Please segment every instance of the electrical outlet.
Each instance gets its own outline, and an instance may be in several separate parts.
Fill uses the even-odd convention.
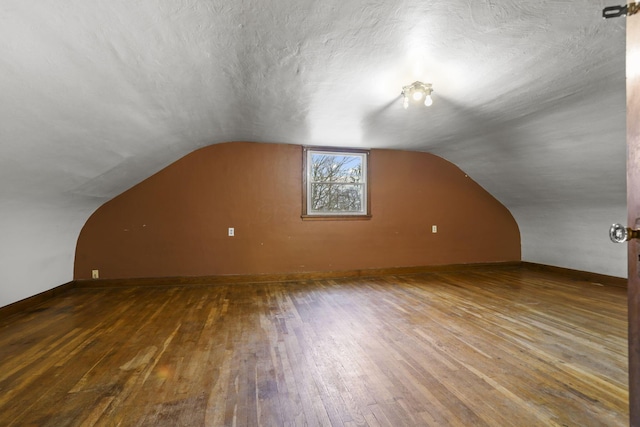
[[[233,227],[229,227],[228,230],[228,236],[231,237],[235,236],[235,229]]]
[[[92,279],[98,279],[99,277],[99,270],[95,269],[97,270],[92,270]]]
[[[432,225],[432,233],[437,233],[438,229],[437,231],[437,225]]]

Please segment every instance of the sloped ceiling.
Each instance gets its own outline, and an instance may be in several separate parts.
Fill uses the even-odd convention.
[[[183,0],[97,1],[5,0],[0,5],[0,234],[0,306],[71,279],[75,240],[86,219],[101,204],[189,152],[206,145],[235,140],[429,151],[457,164],[510,209],[521,227],[525,260],[616,275],[626,275],[624,252],[605,241],[609,223],[625,219],[625,18],[605,21],[600,17],[605,1],[452,0],[395,2],[376,0]],[[434,106],[404,110],[399,96],[402,86],[417,80],[434,83]],[[468,228],[476,225],[471,212]]]

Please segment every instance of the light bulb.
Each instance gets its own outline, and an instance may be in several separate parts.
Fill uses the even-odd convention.
[[[422,99],[423,93],[421,90],[416,90],[413,94],[413,99],[416,101],[420,101]]]
[[[425,99],[424,105],[428,107],[432,105],[433,103],[433,101],[431,95],[427,95]]]
[[[404,97],[403,105],[404,109],[407,109],[409,105],[409,100],[407,96]]]

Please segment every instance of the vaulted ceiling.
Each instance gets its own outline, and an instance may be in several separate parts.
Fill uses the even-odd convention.
[[[0,6],[0,234],[0,305],[70,280],[76,238],[86,219],[101,204],[189,152],[206,145],[235,140],[429,151],[458,165],[511,210],[521,228],[525,260],[616,275],[625,275],[624,252],[606,242],[608,224],[625,219],[625,19],[602,20],[603,1],[439,0],[435,1],[327,0],[184,0],[96,1],[4,0]],[[401,88],[417,79],[434,84],[432,107],[402,109]],[[470,212],[467,227],[477,226]]]

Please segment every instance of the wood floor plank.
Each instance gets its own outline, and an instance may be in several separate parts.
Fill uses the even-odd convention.
[[[622,426],[628,423],[626,292],[623,288],[584,281],[526,267],[511,266],[464,271],[365,278],[328,279],[278,283],[76,289],[47,300],[35,309],[0,320],[0,425],[77,426],[473,426]]]

